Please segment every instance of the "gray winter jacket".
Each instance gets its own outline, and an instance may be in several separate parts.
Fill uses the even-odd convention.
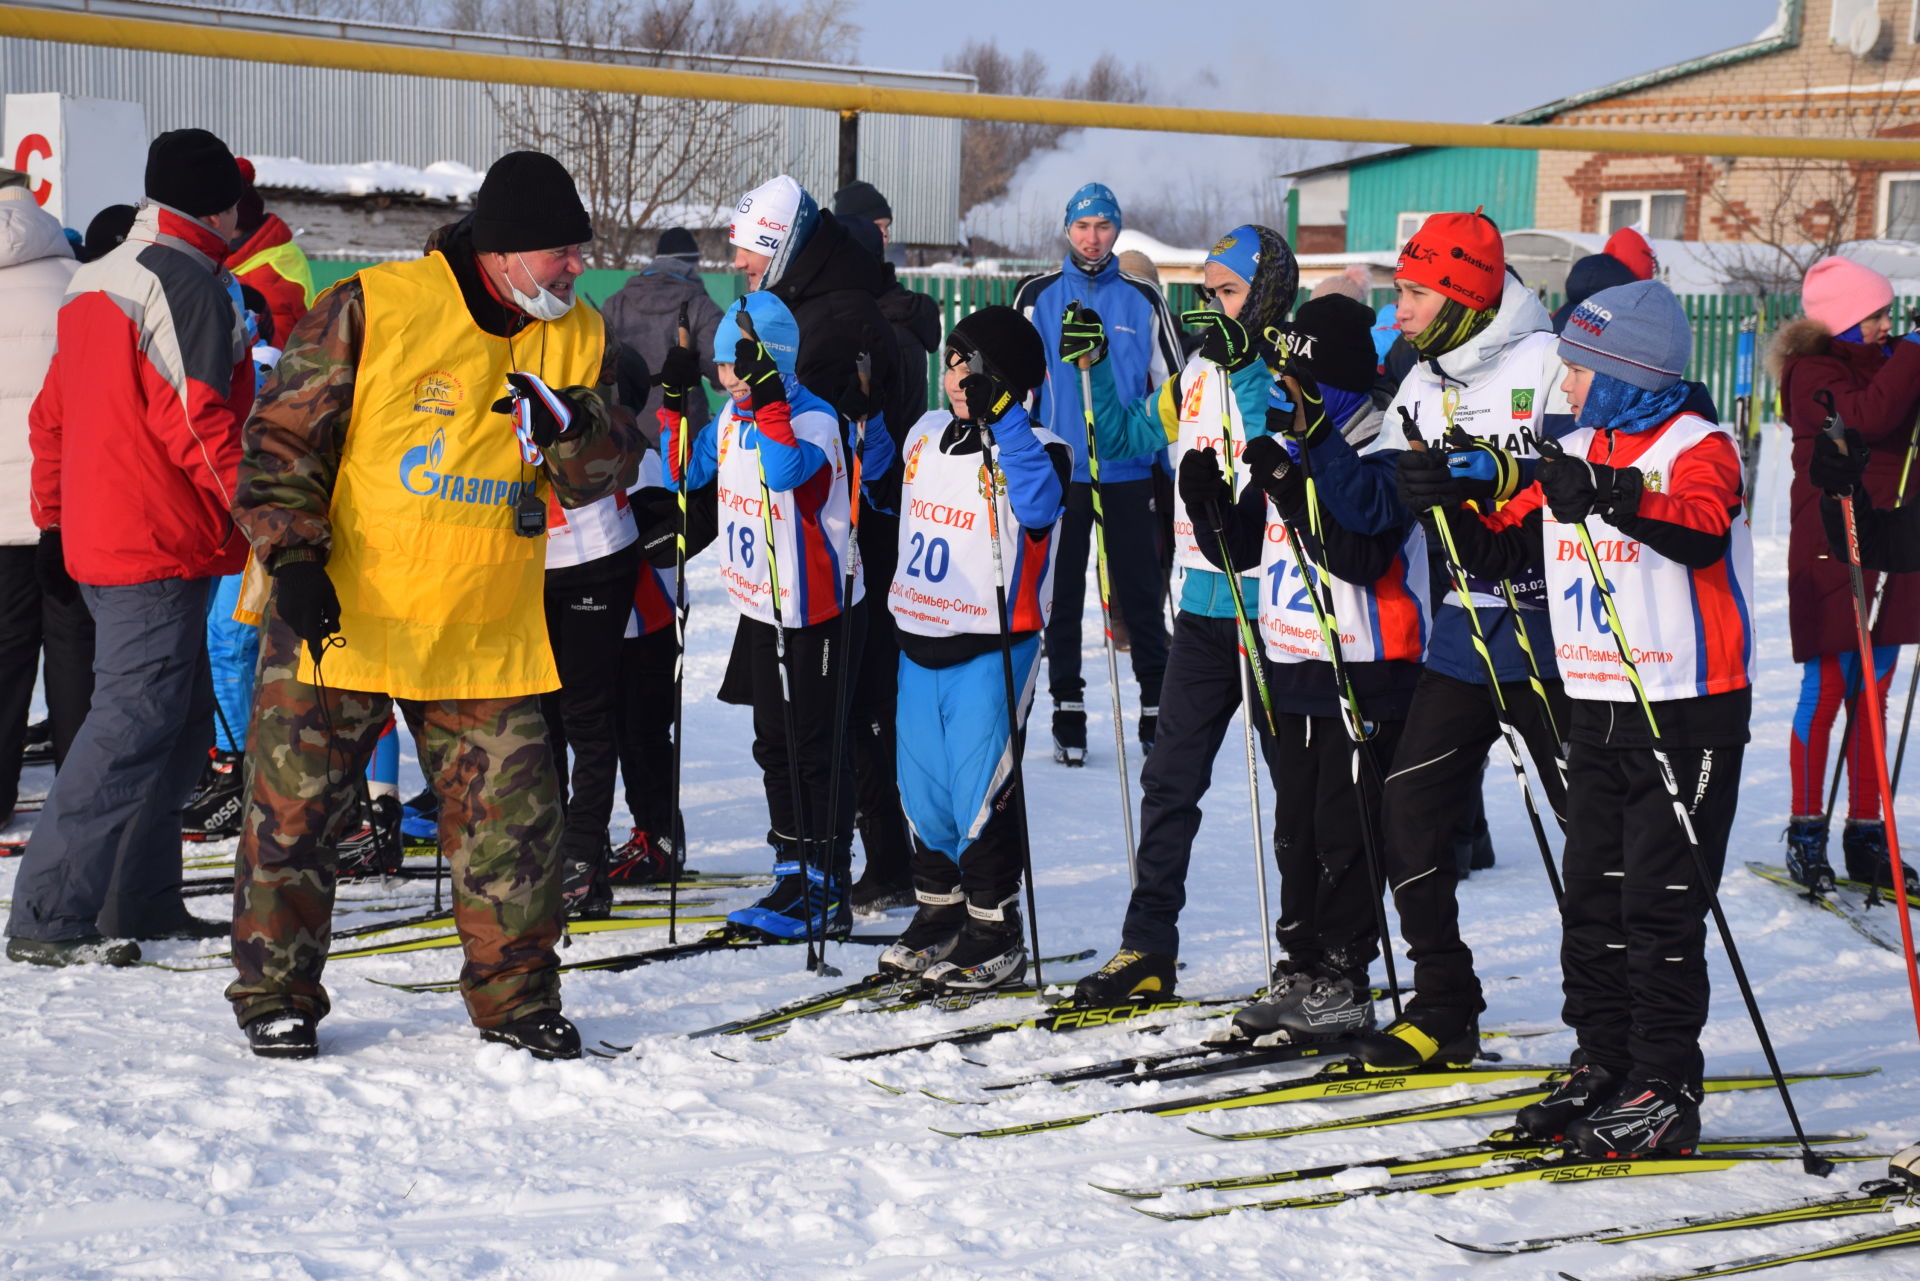
[[[25,187],[0,189],[0,545],[31,545],[40,537],[31,515],[31,451],[28,439],[28,414],[40,390],[55,349],[56,321],[69,281],[78,268],[58,219],[40,210]]]
[[[607,329],[624,344],[638,351],[652,371],[658,372],[675,341],[680,308],[685,303],[693,347],[710,386],[717,386],[712,349],[714,334],[723,313],[707,293],[696,266],[677,259],[661,257],[630,278],[601,308]],[[650,439],[658,436],[657,412],[662,401],[659,387],[652,390],[639,420]],[[695,431],[706,423],[710,415],[705,397],[694,397],[689,404],[688,416]]]

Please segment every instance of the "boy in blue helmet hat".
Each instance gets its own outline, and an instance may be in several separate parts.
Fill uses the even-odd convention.
[[[1059,269],[1023,280],[1013,303],[1036,328],[1048,352],[1059,350],[1063,315],[1074,304],[1104,323],[1108,339],[1105,359],[1119,400],[1131,402],[1152,392],[1180,365],[1179,344],[1166,303],[1154,282],[1122,272],[1112,250],[1124,221],[1115,193],[1100,183],[1087,183],[1067,201],[1064,224],[1070,251]],[[1056,761],[1072,766],[1084,764],[1087,744],[1081,633],[1092,526],[1092,494],[1079,372],[1074,366],[1050,360],[1030,406],[1033,421],[1072,446],[1075,462],[1061,527],[1054,591],[1058,603],[1045,632]],[[1101,452],[1104,523],[1114,609],[1131,634],[1131,660],[1141,702],[1139,740],[1146,750],[1154,746],[1168,641],[1162,611],[1163,579],[1156,536],[1152,478],[1157,452],[1130,458]]]
[[[678,444],[687,400],[698,391],[699,363],[690,349],[674,347],[664,363],[661,447],[669,486],[693,489],[716,483],[722,582],[741,616],[719,699],[754,709],[754,757],[763,770],[777,883],[761,901],[728,917],[742,933],[782,939],[845,936],[852,926],[848,887],[854,807],[852,773],[842,708],[834,705],[841,663],[858,664],[865,607],[858,548],[852,540],[848,446],[834,408],[802,385],[794,372],[801,331],[783,301],[766,292],[754,292],[732,304],[715,332],[713,357],[721,386],[730,397],[718,417],[693,439],[685,474],[679,472]],[[883,431],[868,433],[867,466],[882,474],[892,463],[892,442]],[[841,600],[849,560],[854,571],[851,599]],[[843,629],[842,610],[855,612],[852,629]],[[851,636],[851,652],[839,654],[843,635]],[[779,640],[784,640],[786,672],[780,671]]]

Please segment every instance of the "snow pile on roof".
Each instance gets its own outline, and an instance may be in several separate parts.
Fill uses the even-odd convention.
[[[1660,279],[1678,294],[1739,292],[1728,283],[1738,277],[1781,272],[1793,274],[1778,250],[1752,242],[1705,242],[1658,239],[1650,241],[1660,264]],[[1920,294],[1920,243],[1883,239],[1852,241],[1839,247],[1839,255],[1864,264],[1889,278],[1899,295]],[[1505,235],[1509,261],[1519,258],[1563,260],[1569,264],[1586,255],[1602,252],[1607,235],[1536,229],[1522,229]]]
[[[1203,265],[1209,253],[1208,249],[1188,249],[1169,246],[1141,232],[1130,228],[1121,230],[1116,239],[1114,250],[1115,254],[1133,251],[1141,252],[1158,267],[1198,267]]]
[[[485,175],[457,162],[440,161],[421,169],[382,160],[352,164],[320,164],[299,159],[255,155],[250,158],[255,167],[258,187],[344,196],[401,195],[453,203],[470,203]]]

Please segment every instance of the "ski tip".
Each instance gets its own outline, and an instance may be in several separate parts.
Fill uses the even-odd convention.
[[[1161,1190],[1146,1188],[1128,1188],[1107,1186],[1089,1182],[1091,1188],[1117,1196],[1137,1200],[1160,1199],[1164,1194]]]
[[[928,1127],[933,1132],[953,1139],[963,1139],[975,1136],[974,1132],[944,1130],[938,1127]]]
[[[1561,1281],[1583,1281],[1583,1279],[1565,1271],[1560,1271],[1557,1274]]]
[[[874,1078],[865,1078],[868,1083],[883,1091],[896,1096],[905,1095],[909,1091],[904,1087],[895,1086]]]
[[[1462,1250],[1483,1255],[1508,1255],[1527,1252],[1523,1249],[1516,1249],[1509,1246],[1456,1240],[1439,1233],[1433,1233],[1436,1239]]]
[[[935,1101],[958,1106],[973,1105],[975,1101],[965,1100],[939,1094],[923,1087],[918,1090],[921,1095]],[[904,1089],[899,1093],[906,1093]]]

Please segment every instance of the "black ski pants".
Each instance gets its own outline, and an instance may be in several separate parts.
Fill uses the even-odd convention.
[[[1369,864],[1368,831],[1379,837],[1382,776],[1401,736],[1404,721],[1379,722],[1365,747],[1372,760],[1361,760],[1357,786],[1354,776],[1354,747],[1339,716],[1276,715],[1277,731],[1267,755],[1276,794],[1274,853],[1280,876],[1280,912],[1275,936],[1294,964],[1363,982],[1379,943],[1378,917],[1383,871]]]
[[[830,844],[843,874],[850,850],[854,813],[853,769],[846,735],[836,743],[835,697],[843,664],[859,665],[865,632],[864,612],[872,606],[864,600],[852,607],[849,651],[842,653],[844,620],[839,616],[808,627],[786,630],[787,674],[784,694],[774,626],[742,616],[719,696],[722,702],[752,707],[754,731],[753,755],[762,772],[773,838],[802,839],[819,848]],[[837,804],[830,805],[835,749],[839,752]],[[800,795],[795,797],[788,760],[797,761]],[[790,696],[793,740],[790,750],[786,702]],[[827,830],[830,807],[835,817],[833,833]]]
[[[604,566],[604,572],[587,573],[588,565],[547,580],[545,603],[550,642],[561,681],[560,690],[541,696],[565,809],[561,854],[569,862],[596,862],[606,850],[619,758],[616,724],[622,637],[634,597],[638,569],[637,546],[592,563]]]
[[[1209,618],[1182,611],[1176,618],[1166,669],[1166,683],[1155,748],[1145,761],[1140,776],[1142,795],[1136,881],[1123,927],[1122,946],[1149,952],[1177,955],[1179,948],[1178,918],[1186,900],[1185,882],[1202,815],[1200,804],[1212,781],[1214,761],[1240,707],[1243,660],[1239,657],[1236,620]],[[1257,704],[1253,719],[1271,770],[1273,747]],[[1221,845],[1238,851],[1240,833],[1221,833]]]
[[[1501,732],[1487,685],[1459,680],[1428,668],[1420,676],[1383,795],[1384,858],[1399,922],[1414,968],[1415,1000],[1424,1006],[1477,1013],[1485,1006],[1470,949],[1460,935],[1454,835],[1482,783],[1482,765]],[[1565,814],[1565,792],[1556,762],[1558,749],[1537,695],[1525,680],[1500,685],[1510,717],[1522,736],[1555,817]],[[1543,682],[1554,707],[1554,724],[1567,725],[1567,704],[1559,679]],[[1490,773],[1509,778],[1512,771],[1502,764]]]
[[[47,703],[56,768],[62,762],[86,715],[93,691],[94,621],[78,595],[69,603],[58,602],[41,590],[35,571],[35,546],[0,546],[0,826],[4,824],[18,799],[21,754],[32,700],[44,653]]]
[[[865,610],[865,640],[855,678],[849,726],[853,760],[857,826],[866,860],[864,875],[885,884],[907,885],[913,846],[902,806],[896,772],[897,741],[896,714],[899,650],[893,618],[885,603],[898,560],[899,518],[866,506],[862,512],[859,539],[868,598],[874,603]]]
[[[1705,953],[1709,899],[1720,878],[1736,808],[1744,746],[1668,747],[1667,752],[1712,882],[1704,886],[1651,747],[1599,747],[1575,738],[1569,753],[1569,810],[1563,869],[1563,1017],[1590,1058],[1615,1070],[1643,1069],[1697,1089],[1703,1069],[1699,1038],[1709,1012],[1709,982]],[[1638,708],[1625,704],[1621,714],[1638,716]]]
[[[1170,654],[1162,606],[1166,584],[1160,563],[1151,479],[1103,484],[1104,531],[1109,560],[1111,604],[1128,629],[1132,667],[1143,709],[1159,706]],[[1068,486],[1065,510],[1056,534],[1060,541],[1054,569],[1054,607],[1044,635],[1050,695],[1056,707],[1063,702],[1082,702],[1085,692],[1082,664],[1082,619],[1092,553],[1092,486],[1076,481]]]
[[[670,837],[680,849],[684,834],[675,807],[672,779],[674,690],[680,647],[675,628],[670,625],[641,636],[620,640],[620,696],[616,709],[619,762],[627,804],[635,827],[652,835]]]

